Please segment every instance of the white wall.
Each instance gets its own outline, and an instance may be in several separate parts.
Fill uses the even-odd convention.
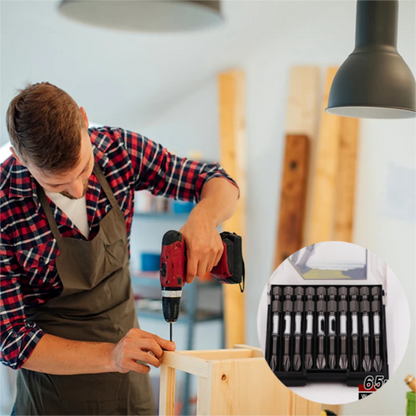
[[[246,72],[247,170],[247,191],[248,199],[247,214],[246,259],[247,264],[246,317],[247,344],[258,345],[256,322],[257,307],[264,286],[272,271],[275,234],[284,141],[284,127],[289,70],[292,65],[318,65],[323,69],[330,65],[340,65],[354,47],[355,2],[283,2],[258,2],[260,19],[253,19],[246,28],[254,33],[269,33],[266,42],[247,45],[247,52],[243,58],[236,58],[234,64]],[[377,120],[363,120],[361,124],[355,215],[354,243],[364,246],[383,258],[397,274],[409,296],[412,318],[414,318],[415,270],[416,235],[414,211],[407,195],[414,193],[416,124],[414,120],[395,121]],[[211,157],[211,150],[205,147],[210,143],[217,149],[218,132],[216,86],[214,75],[212,80],[151,124],[144,126],[142,133],[180,151],[195,148],[193,140],[200,140],[199,146]],[[380,394],[344,407],[344,414],[393,415],[405,413],[405,395],[407,388],[402,380],[409,373],[416,374],[415,355],[415,326],[413,322],[408,350],[402,364]],[[401,1],[399,9],[398,49],[414,73],[416,73],[415,50],[415,1]],[[277,18],[294,12],[294,7],[308,9],[293,19],[292,29],[283,36],[277,37],[274,28]],[[398,186],[391,198],[391,184],[398,167],[407,167],[407,182]],[[408,208],[408,216],[401,216],[400,211],[405,203]]]

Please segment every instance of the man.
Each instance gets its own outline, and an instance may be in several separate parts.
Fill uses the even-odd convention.
[[[13,155],[2,164],[0,196],[1,200],[1,361],[15,370],[19,368],[15,412],[22,415],[59,414],[155,414],[148,374],[151,365],[158,367],[164,350],[175,350],[173,343],[139,329],[132,296],[129,271],[129,243],[135,191],[146,189],[157,195],[198,202],[182,229],[188,252],[187,282],[191,283],[195,275],[202,276],[217,264],[222,254],[222,243],[216,227],[233,214],[238,197],[238,188],[218,164],[205,164],[176,157],[161,146],[135,133],[117,128],[88,129],[88,116],[67,93],[47,82],[27,86],[11,102],[7,112],[7,126],[11,141]]]

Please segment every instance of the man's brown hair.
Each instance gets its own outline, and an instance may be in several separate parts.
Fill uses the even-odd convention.
[[[30,160],[38,169],[42,169],[50,173],[64,173],[76,166],[79,162],[81,143],[81,132],[86,126],[80,109],[76,103],[66,92],[47,82],[28,84],[11,102],[7,111],[6,122],[11,143],[17,154],[25,163]]]

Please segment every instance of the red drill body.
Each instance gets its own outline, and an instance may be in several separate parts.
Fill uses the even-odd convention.
[[[184,239],[181,233],[177,231],[171,230],[164,235],[162,242],[162,246],[160,266],[160,278],[162,293],[162,306],[164,318],[169,324],[177,321],[179,316],[182,291],[186,278],[186,248]],[[231,284],[236,283],[241,284],[244,279],[244,263],[242,258],[241,239],[242,238],[233,233],[224,232],[220,234],[223,241],[224,249],[222,256],[217,266],[215,266],[211,272],[212,276],[217,280],[222,282]]]
[[[179,316],[180,308],[180,303],[182,292],[182,288],[185,284],[186,272],[186,252],[185,243],[182,234],[179,232],[171,230],[164,235],[162,242],[162,248],[160,264],[160,278],[162,293],[162,307],[165,320],[170,323],[176,322]]]

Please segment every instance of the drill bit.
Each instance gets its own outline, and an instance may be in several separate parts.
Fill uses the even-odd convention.
[[[302,330],[302,325],[303,301],[301,300],[305,290],[301,287],[296,287],[295,292],[296,300],[294,305],[295,315],[295,329],[294,333],[295,341],[295,346],[293,360],[293,367],[295,371],[299,370],[301,366],[301,358],[300,354]]]
[[[289,371],[291,365],[290,358],[289,353],[290,355],[290,349],[291,327],[291,314],[293,310],[293,304],[290,299],[293,294],[293,288],[287,286],[284,290],[285,299],[283,307],[285,313],[284,320],[285,318],[284,341],[284,346],[283,367],[284,371]]]
[[[326,304],[325,300],[326,290],[324,287],[318,287],[317,291],[318,299],[317,303],[318,321],[318,354],[317,358],[316,365],[318,369],[323,369],[326,367],[325,352],[324,344],[325,342],[325,320]]]
[[[170,340],[172,343],[173,339],[173,324],[171,321],[170,326]]]
[[[351,321],[352,327],[351,333],[352,341],[352,349],[351,364],[354,371],[358,369],[359,362],[358,349],[358,318],[359,304],[357,299],[358,297],[358,287],[351,287],[349,292],[352,300],[350,302]]]
[[[329,314],[328,323],[329,347],[328,364],[330,369],[334,369],[336,365],[335,345],[336,329],[336,320],[337,304],[335,299],[336,297],[337,291],[335,287],[329,287],[328,290],[329,301],[328,302],[328,310]]]
[[[382,364],[380,348],[380,316],[381,304],[379,300],[381,291],[379,287],[373,287],[372,290],[373,301],[372,304],[373,320],[374,334],[374,349],[375,351],[373,365],[375,372],[382,372]]]
[[[277,361],[278,357],[277,357],[279,329],[279,323],[280,315],[282,308],[282,302],[280,301],[282,293],[282,289],[279,287],[273,287],[273,296],[272,309],[273,315],[272,320],[273,318],[272,341],[272,355],[270,363],[270,366],[273,372],[277,369]]]
[[[361,298],[363,299],[360,304],[360,310],[362,318],[362,333],[364,344],[364,346],[363,369],[366,373],[371,371],[370,343],[370,331],[369,320],[370,304],[368,300],[369,291],[368,287],[362,287],[360,291]]]
[[[348,304],[346,300],[347,296],[347,287],[341,287],[338,292],[341,299],[339,303],[340,321],[340,332],[341,348],[339,364],[340,368],[344,370],[348,368],[347,343],[347,318]]]
[[[305,369],[311,369],[313,365],[312,350],[313,326],[313,315],[315,308],[315,304],[313,300],[315,293],[315,289],[312,287],[308,287],[306,290],[306,295],[307,299],[305,305],[305,310],[307,314],[306,317],[306,342],[305,365]]]

